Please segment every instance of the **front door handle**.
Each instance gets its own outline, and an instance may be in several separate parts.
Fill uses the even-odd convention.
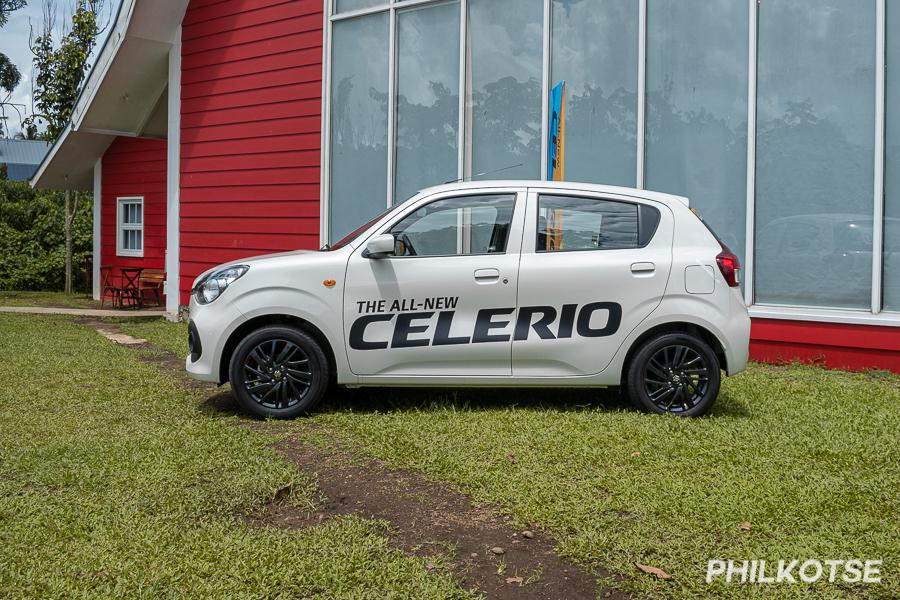
[[[652,274],[655,270],[655,264],[651,262],[636,262],[631,265],[631,272],[636,275],[648,275]]]
[[[478,269],[474,271],[474,277],[476,282],[482,284],[493,283],[499,280],[500,274],[499,270],[494,268],[484,268],[482,269]]]

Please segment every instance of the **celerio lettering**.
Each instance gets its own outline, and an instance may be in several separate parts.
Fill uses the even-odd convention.
[[[476,319],[475,327],[471,343],[505,342],[510,340],[509,334],[494,334],[488,333],[493,329],[501,329],[506,327],[511,322],[508,320],[495,322],[491,319],[495,316],[510,314],[514,312],[515,308],[501,308],[497,309],[479,309]]]
[[[405,312],[410,306],[456,307],[458,298],[433,298],[422,302],[394,301],[393,304],[399,311],[362,314],[355,319],[350,329],[348,342],[352,350],[379,350],[389,348],[407,348],[518,341],[533,339],[547,340],[572,338],[574,333],[583,338],[594,338],[615,335],[621,324],[622,306],[614,302],[596,302],[583,305],[565,304],[559,309],[551,306],[536,306],[522,307],[517,312],[515,308],[485,308],[478,310],[470,335],[464,335],[458,326],[455,335],[451,335],[456,310]],[[394,323],[389,339],[376,339],[380,335],[370,333],[370,338],[365,337],[367,330],[372,323]],[[379,303],[384,306],[384,301],[358,301],[361,313],[371,307],[376,311]],[[600,327],[595,325],[605,323]]]

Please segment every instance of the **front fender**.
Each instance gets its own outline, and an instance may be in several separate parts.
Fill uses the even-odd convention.
[[[277,286],[260,289],[251,289],[235,299],[234,304],[248,321],[261,317],[277,316],[284,315],[304,320],[319,330],[328,342],[335,359],[338,383],[348,383],[349,366],[343,344],[342,306],[343,302],[342,289],[337,286],[329,289],[324,288],[322,294],[318,295],[305,290],[284,286]],[[350,377],[355,382],[355,375]]]

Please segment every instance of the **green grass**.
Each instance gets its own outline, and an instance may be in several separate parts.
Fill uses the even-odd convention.
[[[173,323],[161,317],[159,319],[153,318],[129,319],[110,319],[109,321],[116,324],[121,330],[129,335],[146,340],[151,343],[167,350],[181,357],[186,357],[188,353],[187,334],[187,323]]]
[[[560,551],[584,565],[601,564],[629,578],[618,586],[648,598],[757,597],[900,597],[900,522],[900,376],[877,372],[855,374],[803,366],[774,367],[754,364],[743,374],[725,380],[719,401],[708,418],[689,420],[637,414],[611,395],[591,392],[484,390],[454,392],[430,390],[362,390],[327,399],[312,420],[322,427],[322,444],[338,440],[361,453],[386,460],[393,465],[423,470],[435,479],[448,481],[480,500],[496,503],[519,524],[536,523],[560,539]],[[836,584],[707,585],[703,579],[708,559],[882,559],[882,585]],[[637,571],[635,562],[663,568],[675,578],[660,582]],[[181,333],[183,326],[166,323],[163,327]],[[739,528],[744,520],[752,524],[750,532]],[[303,420],[285,427],[303,427]]]
[[[62,292],[5,291],[0,291],[0,306],[78,308],[88,309],[99,308],[99,302],[93,300],[91,296],[85,293],[66,294]]]
[[[140,361],[136,351],[114,345],[95,333],[64,318],[0,314],[0,382],[0,575],[0,597],[144,597],[399,598],[466,597],[443,568],[428,574],[424,559],[414,559],[388,546],[382,524],[357,518],[341,518],[306,530],[290,531],[248,525],[238,516],[259,507],[286,486],[294,486],[290,501],[303,507],[314,498],[313,480],[279,458],[268,445],[273,438],[240,425],[237,417],[219,414],[153,366]],[[442,556],[429,559],[445,565]]]
[[[496,503],[520,524],[535,523],[556,535],[562,553],[585,565],[599,564],[630,577],[619,587],[648,598],[823,597],[899,597],[900,544],[900,377],[881,373],[855,374],[798,366],[784,368],[752,365],[745,374],[726,380],[718,404],[707,418],[692,420],[638,414],[609,400],[604,406],[592,393],[511,391],[425,392],[377,390],[349,393],[314,418],[328,432],[362,453],[378,457],[394,465],[422,470],[437,479],[449,481],[479,500]],[[704,582],[705,570],[709,559],[795,559],[883,559],[882,585],[803,584],[758,586]],[[661,582],[637,571],[635,562],[663,568],[674,580]],[[752,523],[750,532],[739,528],[743,521]]]

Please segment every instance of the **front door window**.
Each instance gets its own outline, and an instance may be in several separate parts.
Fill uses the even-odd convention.
[[[513,212],[515,196],[510,194],[480,195],[450,198],[436,201],[420,208],[407,216],[389,231],[396,239],[395,256],[440,256],[493,254],[505,252]]]

